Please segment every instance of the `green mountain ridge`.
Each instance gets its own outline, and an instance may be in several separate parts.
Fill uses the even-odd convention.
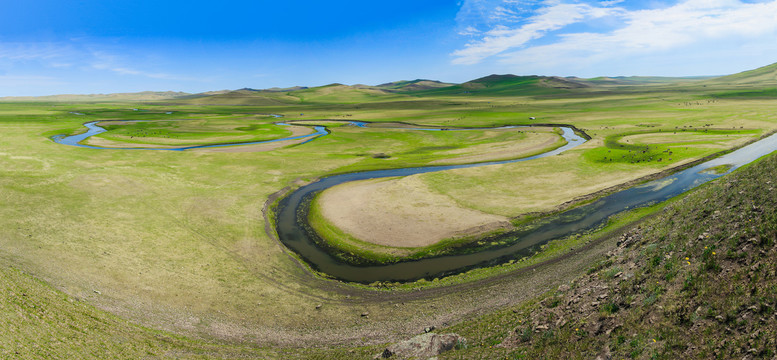
[[[591,78],[544,76],[522,76],[510,74],[493,74],[459,84],[453,84],[429,79],[404,80],[375,85],[345,85],[338,82],[316,87],[298,86],[283,88],[256,89],[247,87],[242,89],[212,91],[194,94],[171,91],[158,92],[148,91],[133,93],[93,94],[71,94],[31,97],[1,97],[0,101],[84,101],[139,101],[174,100],[199,104],[254,105],[274,105],[308,101],[334,102],[338,101],[353,102],[379,100],[384,94],[388,100],[395,94],[405,94],[414,96],[435,95],[531,96],[560,94],[571,91],[582,90],[595,90],[600,87],[617,86],[694,84],[698,85],[739,88],[777,87],[777,63],[731,75],[715,77],[698,77],[606,76]]]

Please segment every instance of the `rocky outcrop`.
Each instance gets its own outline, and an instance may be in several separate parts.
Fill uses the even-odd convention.
[[[427,359],[438,355],[446,351],[452,350],[458,346],[464,346],[465,342],[464,338],[454,333],[448,334],[425,333],[417,336],[405,341],[391,345],[381,353],[375,356],[376,359],[386,358],[397,359]]]

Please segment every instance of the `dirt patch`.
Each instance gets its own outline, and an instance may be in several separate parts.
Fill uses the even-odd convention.
[[[400,247],[417,247],[430,245],[447,238],[460,237],[497,229],[511,227],[506,217],[493,215],[474,210],[462,208],[447,196],[431,192],[416,175],[398,179],[379,179],[347,183],[330,188],[321,194],[319,201],[323,216],[337,227],[361,240],[381,245]]]

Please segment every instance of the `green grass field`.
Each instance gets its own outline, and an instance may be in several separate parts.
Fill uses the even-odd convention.
[[[266,233],[262,209],[271,194],[327,174],[448,162],[494,154],[493,145],[525,141],[528,135],[517,132],[425,132],[376,128],[382,122],[447,127],[490,127],[521,124],[571,124],[591,135],[592,141],[562,155],[530,162],[426,174],[418,177],[434,194],[442,194],[462,208],[518,219],[528,213],[553,211],[562,203],[733,148],[777,129],[773,86],[749,83],[739,76],[736,83],[707,80],[685,84],[612,85],[572,88],[543,78],[494,79],[423,91],[392,93],[335,86],[277,93],[245,92],[237,95],[164,100],[157,102],[0,102],[0,261],[3,286],[0,355],[16,358],[261,357],[369,357],[380,351],[382,343],[404,339],[431,325],[443,329],[456,323],[461,331],[477,332],[481,324],[474,316],[518,304],[586,271],[595,256],[608,250],[597,245],[555,269],[553,278],[541,273],[499,278],[512,272],[566,254],[594,240],[599,233],[559,240],[532,258],[436,280],[371,286],[343,284],[315,275]],[[374,129],[331,125],[332,134],[307,143],[264,151],[234,153],[98,150],[64,146],[50,141],[50,135],[79,133],[87,121],[141,120],[145,122],[111,124],[101,138],[116,142],[160,145],[244,141],[282,137],[289,133],[264,114],[284,114],[283,121],[362,120],[378,123]],[[663,211],[659,208],[618,218],[604,231],[614,231],[648,213]]]
[[[166,145],[196,145],[217,143],[263,141],[286,137],[293,133],[282,126],[269,123],[264,119],[194,119],[192,120],[168,120],[117,124],[109,122],[102,122],[101,126],[109,131],[96,136],[103,139],[125,143]]]

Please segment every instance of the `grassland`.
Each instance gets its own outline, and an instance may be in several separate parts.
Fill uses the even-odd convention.
[[[535,257],[492,268],[476,270],[447,278],[408,284],[381,284],[371,287],[343,284],[315,276],[266,233],[261,210],[268,197],[281,189],[328,174],[452,161],[465,155],[461,144],[481,135],[452,132],[445,134],[332,127],[332,134],[309,143],[258,152],[233,153],[94,150],[58,145],[49,136],[79,132],[86,121],[185,119],[187,124],[206,124],[206,134],[180,135],[194,142],[209,141],[210,134],[247,132],[256,138],[273,135],[272,120],[255,114],[282,113],[285,121],[326,120],[364,120],[381,123],[405,122],[427,126],[485,127],[538,123],[574,124],[594,138],[573,152],[536,162],[422,175],[423,191],[443,195],[462,208],[507,217],[549,209],[580,196],[733,147],[777,128],[772,96],[722,97],[715,95],[732,91],[763,91],[758,85],[716,83],[595,88],[562,88],[538,81],[511,85],[490,84],[493,93],[445,91],[355,94],[319,91],[295,97],[293,93],[247,93],[232,98],[242,106],[207,97],[139,103],[0,102],[0,258],[5,293],[0,301],[3,317],[2,354],[20,358],[113,357],[364,357],[378,352],[382,344],[418,333],[428,326],[457,331],[472,339],[469,350],[448,356],[492,356],[539,352],[544,343],[534,340],[526,347],[490,350],[517,327],[509,310],[531,308],[523,303],[585,273],[595,259],[613,249],[613,242],[597,242],[598,234],[585,234],[553,243]],[[618,237],[618,229],[645,213],[615,221],[606,231]],[[139,127],[113,128],[106,136],[125,136]],[[553,344],[575,344],[573,329]],[[696,238],[695,229],[676,228],[685,240]],[[722,194],[755,193],[754,189],[733,187]],[[651,333],[638,329],[641,349]],[[650,151],[623,161],[642,146]],[[766,232],[773,218],[758,218]],[[173,132],[173,121],[154,125]],[[687,208],[707,209],[697,204],[704,199],[690,201]],[[704,250],[688,247],[703,262]],[[598,333],[589,344],[592,349],[600,345]],[[643,273],[645,284],[659,280]],[[678,206],[670,214],[687,212]],[[489,333],[486,327],[505,329]]]
[[[103,122],[99,124],[108,131],[94,137],[114,142],[137,144],[168,145],[196,145],[220,143],[265,141],[289,136],[293,133],[282,126],[266,123],[266,119],[260,122],[254,119],[215,119],[175,120],[125,123]]]

